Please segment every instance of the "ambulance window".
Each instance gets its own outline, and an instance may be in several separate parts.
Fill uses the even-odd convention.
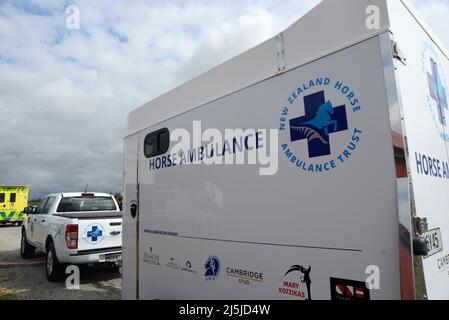
[[[10,201],[11,203],[15,203],[16,201],[16,193],[11,193],[10,196]]]
[[[169,148],[170,141],[169,132],[167,128],[165,128],[160,130],[153,132],[149,134],[145,137],[144,146],[144,153],[146,158],[150,158],[166,153]]]
[[[0,193],[0,203],[4,203],[5,201],[5,193]]]

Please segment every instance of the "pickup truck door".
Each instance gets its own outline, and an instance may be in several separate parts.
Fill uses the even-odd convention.
[[[39,228],[38,226],[38,222],[40,219],[45,206],[49,199],[48,197],[42,200],[38,205],[33,214],[28,217],[28,227],[27,234],[28,240],[34,244],[35,245],[42,246],[38,243],[38,239],[37,234]]]
[[[34,221],[33,242],[38,246],[43,249],[45,249],[45,245],[46,237],[48,233],[48,225],[49,221],[48,220],[50,211],[52,207],[56,200],[56,197],[48,197],[41,211],[36,209],[36,214],[33,215]]]

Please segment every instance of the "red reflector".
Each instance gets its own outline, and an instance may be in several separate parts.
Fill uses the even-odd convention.
[[[92,193],[82,193],[82,197],[94,197],[94,194]]]
[[[66,226],[66,229],[65,238],[68,249],[77,249],[78,245],[78,225],[74,224],[70,224]]]

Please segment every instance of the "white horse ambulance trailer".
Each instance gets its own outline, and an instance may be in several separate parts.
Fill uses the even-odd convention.
[[[125,202],[123,246],[123,299],[330,299],[340,300],[449,298],[449,140],[447,90],[449,71],[449,54],[408,2],[400,0],[325,0],[282,33],[135,110],[129,115],[124,155]]]

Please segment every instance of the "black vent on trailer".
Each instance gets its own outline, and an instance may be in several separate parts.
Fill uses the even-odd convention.
[[[158,130],[148,134],[145,138],[144,143],[144,153],[146,158],[151,158],[165,153],[168,151],[170,143],[170,138],[169,131],[166,127],[162,129]]]

